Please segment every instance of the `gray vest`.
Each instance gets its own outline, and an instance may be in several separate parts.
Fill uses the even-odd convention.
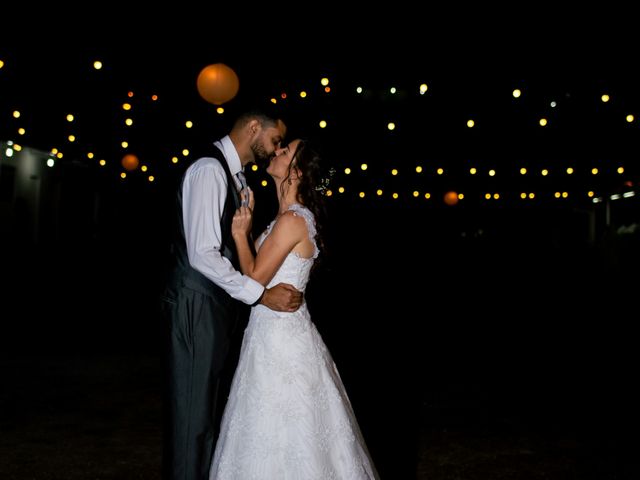
[[[174,263],[169,277],[167,296],[175,298],[176,291],[170,291],[184,286],[200,292],[205,295],[217,297],[221,296],[231,298],[223,289],[219,287],[189,264],[186,245],[182,212],[182,184],[184,180],[184,174],[177,192],[176,205],[177,225],[171,249]],[[227,176],[228,186],[226,199],[221,220],[221,254],[229,259],[237,270],[239,266],[236,249],[231,233],[231,225],[235,211],[240,205],[239,195],[235,187],[235,182],[227,163],[221,151],[214,145],[213,157],[217,159],[223,167]]]

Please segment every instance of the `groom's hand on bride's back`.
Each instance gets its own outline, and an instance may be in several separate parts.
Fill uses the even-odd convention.
[[[259,303],[260,303],[275,311],[292,312],[297,310],[301,306],[303,299],[302,293],[293,286],[286,283],[280,283],[272,287],[265,289],[265,291]]]

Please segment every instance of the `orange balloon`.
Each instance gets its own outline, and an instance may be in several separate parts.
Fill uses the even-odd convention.
[[[239,79],[235,71],[223,63],[217,63],[203,67],[197,78],[197,89],[202,98],[215,105],[220,105],[233,99],[236,95],[239,89]]]
[[[121,162],[122,166],[128,171],[132,171],[136,169],[137,168],[139,164],[139,160],[137,156],[133,154],[127,154],[122,158]]]
[[[444,202],[448,205],[452,206],[458,203],[459,199],[457,192],[453,191],[449,191],[445,193],[444,198]]]

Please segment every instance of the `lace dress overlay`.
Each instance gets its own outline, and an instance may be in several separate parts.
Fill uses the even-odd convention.
[[[331,356],[311,319],[304,302],[298,312],[273,312],[262,305],[253,306],[244,336],[239,360],[225,410],[210,472],[210,480],[367,480],[379,478],[368,452],[345,389]],[[308,259],[291,252],[268,286],[286,281],[304,292],[318,249],[316,244],[314,255]],[[302,205],[294,204],[289,209],[306,220],[310,238],[314,239],[316,231],[312,213]],[[275,219],[258,238],[258,249],[274,225]]]

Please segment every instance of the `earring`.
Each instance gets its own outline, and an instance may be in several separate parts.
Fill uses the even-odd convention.
[[[290,178],[288,179],[287,180],[288,185],[291,185],[292,183],[291,179]]]

